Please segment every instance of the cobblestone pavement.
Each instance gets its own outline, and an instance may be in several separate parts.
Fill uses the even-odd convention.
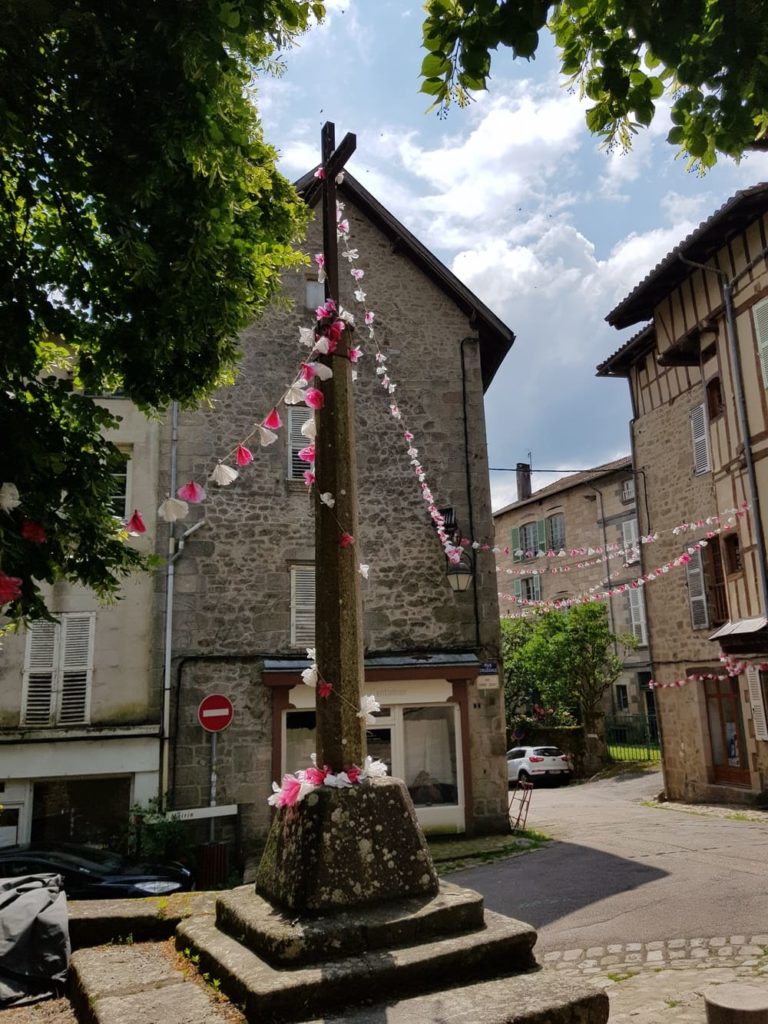
[[[768,990],[768,934],[760,934],[628,943],[549,952],[538,956],[544,970],[588,978],[608,991],[611,1007],[610,1024],[702,1024],[705,1020],[704,993],[708,988],[737,980],[743,980]]]

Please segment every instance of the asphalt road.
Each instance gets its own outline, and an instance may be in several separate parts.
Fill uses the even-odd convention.
[[[450,875],[450,880],[481,891],[488,908],[529,922],[539,929],[538,951],[668,939],[768,933],[768,813],[765,823],[692,814],[682,810],[646,807],[641,804],[661,790],[660,773],[653,772],[557,789],[534,789],[527,825],[553,836],[558,841],[523,856]]]

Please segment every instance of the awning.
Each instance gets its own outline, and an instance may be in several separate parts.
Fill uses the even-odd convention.
[[[768,618],[763,616],[730,621],[717,629],[708,639],[718,641],[725,652],[729,654],[762,654],[768,652]]]

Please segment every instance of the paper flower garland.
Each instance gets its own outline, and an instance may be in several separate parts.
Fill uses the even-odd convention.
[[[142,516],[138,510],[135,510],[125,525],[128,533],[134,536],[145,533],[146,529]]]
[[[203,502],[206,497],[205,489],[192,480],[177,490],[177,497],[182,500],[194,504],[198,504]]]
[[[234,482],[239,476],[237,471],[221,462],[218,462],[211,474],[209,478],[215,483],[220,486],[227,486]]]
[[[188,503],[182,500],[168,496],[158,507],[158,516],[168,522],[173,522],[184,519],[188,516],[189,508]]]
[[[318,768],[316,760],[316,755],[312,754],[312,768],[284,775],[280,786],[274,781],[272,785],[273,793],[268,799],[270,806],[282,807],[295,806],[314,790],[322,786],[339,789],[361,784],[373,778],[385,777],[388,773],[386,765],[380,760],[367,756],[364,762],[363,768],[353,765],[348,771],[333,774],[328,767]]]

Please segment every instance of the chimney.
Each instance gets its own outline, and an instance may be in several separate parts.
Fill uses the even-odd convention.
[[[529,464],[525,463],[516,463],[516,470],[517,492],[517,501],[524,500],[531,497],[531,468]]]

